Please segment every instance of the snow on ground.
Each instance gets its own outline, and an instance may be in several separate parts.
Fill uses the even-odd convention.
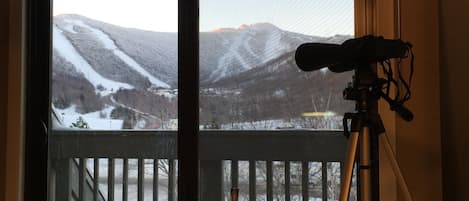
[[[132,201],[137,200],[138,174],[138,160],[134,159],[128,159],[128,200]],[[153,160],[146,159],[144,165],[144,200],[152,200],[153,192]],[[115,200],[122,200],[122,193],[123,163],[123,159],[115,159],[114,165],[115,183],[114,190]],[[104,197],[107,197],[107,189],[108,159],[99,159],[99,170],[100,176],[99,181],[100,191],[103,193]],[[168,192],[167,188],[168,184],[168,176],[160,168],[158,171],[158,192],[159,200],[163,201],[169,199],[167,198]],[[89,172],[93,175],[94,166],[93,162],[89,160],[87,163],[87,168]]]
[[[228,130],[232,129],[241,130],[269,130],[287,128],[298,129],[301,127],[296,127],[292,124],[287,122],[284,121],[286,120],[279,119],[277,120],[264,120],[252,122],[240,122],[224,124],[221,125],[221,129],[225,129]]]
[[[265,63],[281,55],[286,49],[290,49],[291,47],[281,41],[284,32],[261,24],[255,24],[251,25],[245,25],[240,27],[240,35],[236,36],[233,41],[224,40],[223,45],[228,44],[228,51],[221,57],[218,60],[217,68],[210,74],[210,78],[216,81],[230,74],[229,69],[231,63],[238,62],[240,67],[244,70],[248,70],[259,64]],[[256,53],[249,42],[249,39],[258,39],[255,35],[263,31],[269,31],[263,53],[261,49]],[[246,56],[241,55],[241,50],[253,57],[261,60],[261,62],[253,63],[247,60]]]
[[[221,125],[221,129],[230,130],[266,130],[289,129],[305,129],[328,130],[341,130],[342,124],[342,116],[331,116],[331,117],[294,119],[282,119],[262,120],[251,122],[239,122],[223,124]],[[201,125],[200,128],[203,129],[205,125]]]
[[[77,34],[75,33],[77,33],[74,29],[74,25],[72,24],[68,24],[63,27],[64,29],[65,30],[71,33]],[[68,21],[70,20],[66,20],[66,22]]]
[[[168,98],[172,99],[173,98],[177,98],[178,92],[178,90],[176,89],[151,89],[151,90],[154,94],[162,96]]]
[[[241,35],[236,37],[237,38],[233,41],[228,49],[227,53],[226,53],[218,60],[218,64],[216,70],[211,73],[210,77],[217,76],[214,80],[215,81],[220,79],[226,76],[228,68],[232,62],[237,61],[239,61],[241,65],[244,69],[249,69],[250,65],[245,61],[244,57],[239,54],[239,50],[243,43],[246,39],[247,31],[243,31]]]
[[[86,79],[90,81],[94,86],[97,92],[104,96],[112,93],[116,91],[121,88],[130,89],[134,89],[131,85],[124,83],[114,81],[107,79],[103,77],[97,72],[91,66],[78,52],[69,40],[63,35],[63,31],[54,25],[53,28],[53,38],[54,48],[58,53],[62,57],[75,66],[76,70],[83,73]],[[102,85],[106,89],[102,91],[97,89],[98,85]]]
[[[74,20],[73,23],[77,25],[85,28],[90,30],[104,46],[105,48],[110,50],[119,58],[139,73],[144,76],[148,78],[153,85],[160,87],[169,88],[170,86],[166,83],[156,78],[148,72],[139,64],[133,59],[125,53],[119,49],[115,43],[107,34],[100,30],[87,25],[83,22],[78,20]]]
[[[257,194],[256,197],[256,201],[266,201],[267,199],[267,197],[264,192],[264,194]],[[296,195],[292,195],[290,199],[292,201],[303,201],[302,196]],[[239,200],[242,201],[249,201],[248,196],[249,195],[245,195],[243,196],[239,196]],[[228,195],[224,197],[223,201],[231,201],[230,193],[228,192],[225,193]],[[308,201],[322,201],[322,198],[309,197]],[[284,199],[278,200],[274,195],[273,200],[276,201],[280,201]],[[339,201],[337,200],[330,200],[333,201]],[[224,191],[228,191],[230,190],[226,190]]]
[[[132,201],[137,200],[138,186],[137,182],[138,176],[138,160],[134,159],[128,159],[128,200]],[[152,200],[153,190],[153,182],[152,180],[154,175],[153,170],[153,159],[146,159],[144,165],[144,200]],[[123,159],[115,159],[114,164],[114,173],[115,179],[114,190],[115,200],[122,200],[122,193],[123,163]],[[100,191],[103,193],[104,197],[107,197],[108,189],[108,185],[107,181],[108,177],[108,159],[99,159],[99,171],[100,175],[99,182]],[[160,169],[158,171],[158,191],[159,201],[163,201],[167,200],[168,190],[167,188],[168,184],[168,175]],[[91,175],[93,175],[94,165],[93,167],[93,162],[88,159],[87,168]],[[248,196],[247,192],[240,191],[240,201],[247,201]],[[296,194],[292,194],[291,201],[301,201],[302,199],[301,195]],[[257,194],[257,200],[266,200],[265,192]],[[226,197],[222,200],[228,201],[230,188],[224,188]],[[322,198],[314,197],[310,195],[308,201],[322,201]],[[246,178],[240,177],[242,185],[248,184],[242,179],[248,179]],[[261,184],[257,183],[258,186],[265,185],[265,183]],[[275,194],[279,193],[283,195],[283,192],[274,192]],[[273,201],[279,201],[275,196]],[[244,167],[239,169],[248,169]]]
[[[249,40],[245,40],[243,44],[243,46],[250,55],[258,59],[260,59],[260,55],[257,53],[255,53],[251,46],[250,42]]]
[[[128,178],[130,179],[134,179],[138,178],[138,159],[128,159]],[[145,159],[144,166],[144,177],[147,178],[152,178],[153,176],[153,159]],[[123,175],[123,159],[115,159],[115,165],[114,163],[115,172],[114,170],[115,177],[122,177]],[[100,159],[99,166],[99,171],[100,173],[105,173],[108,172],[108,159]],[[160,168],[158,174],[160,178],[167,179],[167,173],[163,172]],[[87,163],[87,167],[89,171],[93,171],[93,161],[89,160],[91,161]],[[158,159],[161,160],[165,160],[165,164],[167,164],[167,160],[165,159]],[[103,177],[107,177],[105,174],[103,175]]]
[[[122,129],[123,124],[123,120],[111,119],[110,115],[114,107],[108,106],[104,109],[100,111],[85,114],[81,114],[75,111],[77,106],[73,105],[68,108],[64,109],[60,109],[53,107],[58,118],[61,123],[61,127],[58,126],[58,128],[64,128],[71,129],[72,123],[76,123],[80,116],[82,117],[89,127],[89,129],[96,130],[117,130]]]
[[[204,88],[200,89],[202,93],[209,95],[239,95],[241,94],[241,90],[239,89],[231,89],[213,88]]]
[[[278,48],[285,46],[281,44],[281,40],[282,34],[280,31],[276,30],[270,33],[269,38],[266,43],[264,53],[265,54],[264,56],[265,60],[262,62],[264,63],[268,61],[272,58],[275,58],[279,56],[282,52],[282,48]]]

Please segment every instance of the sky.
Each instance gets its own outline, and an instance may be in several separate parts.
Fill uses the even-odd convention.
[[[200,31],[210,31],[219,28],[236,28],[243,24],[250,24],[262,22],[272,23],[280,28],[285,30],[309,35],[322,36],[331,36],[337,34],[343,34],[354,35],[354,13],[353,4],[354,0],[200,0]],[[53,15],[73,13],[83,15],[90,18],[114,24],[121,26],[154,31],[169,32],[177,32],[177,0],[53,0]]]

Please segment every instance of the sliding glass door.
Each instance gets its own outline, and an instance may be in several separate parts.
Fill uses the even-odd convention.
[[[343,112],[353,111],[353,103],[342,99],[342,90],[351,79],[352,73],[336,74],[324,69],[313,72],[301,72],[293,59],[296,46],[306,42],[339,43],[355,36],[355,0],[324,0],[258,0],[199,0],[199,20],[193,17],[179,18],[186,14],[181,9],[197,10],[197,5],[189,3],[181,5],[175,0],[53,0],[50,83],[50,128],[48,137],[49,153],[49,195],[51,201],[109,201],[178,200],[180,192],[190,192],[177,187],[188,183],[187,188],[198,188],[200,201],[231,201],[235,195],[239,201],[313,201],[338,199],[341,167],[345,154],[346,138],[341,134]],[[198,23],[198,27],[186,26]],[[188,53],[197,53],[196,58]],[[352,190],[352,201],[356,193]]]

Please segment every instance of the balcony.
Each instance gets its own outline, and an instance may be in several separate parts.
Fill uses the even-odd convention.
[[[282,131],[200,131],[200,196],[202,201],[211,201],[230,200],[230,188],[240,188],[240,200],[295,201],[337,200],[339,188],[337,180],[340,176],[340,164],[344,161],[347,139],[338,131],[280,130]],[[49,137],[50,147],[50,200],[55,201],[75,200],[80,201],[123,201],[164,200],[173,201],[177,200],[177,131],[53,131]],[[162,164],[167,171],[161,175]],[[313,168],[316,176],[312,175]]]

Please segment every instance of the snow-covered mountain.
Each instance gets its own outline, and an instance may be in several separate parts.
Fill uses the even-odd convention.
[[[280,29],[271,24],[265,23],[257,23],[259,24],[244,25],[236,29],[221,29],[211,32],[201,33],[200,38],[200,64],[202,81],[210,82],[219,80],[224,77],[236,74],[253,68],[269,61],[293,49],[298,45],[303,42],[310,40],[312,38],[305,36],[287,32]]]
[[[291,52],[297,48],[300,44],[313,41],[318,42],[327,42],[340,43],[351,36],[337,36],[326,38],[303,35],[283,30],[269,23],[257,23],[249,25],[242,25],[238,28],[223,28],[215,30],[211,32],[202,32],[200,35],[200,63],[201,79],[202,83],[211,83],[219,80],[227,76],[231,76],[265,64],[278,57]]]
[[[123,119],[134,128],[136,122],[147,121],[146,127],[158,128],[165,121],[173,121],[176,116],[176,106],[177,99],[172,98],[177,94],[177,59],[178,49],[177,33],[156,32],[122,27],[73,14],[54,16],[53,33],[53,105],[62,111],[72,107],[77,113],[86,114],[111,108],[116,108],[111,112],[114,118]],[[298,45],[307,42],[341,43],[352,36],[317,37],[304,35],[283,30],[269,23],[257,23],[236,28],[222,28],[208,32],[200,32],[200,67],[201,97],[211,97],[201,101],[201,108],[210,107],[222,108],[222,106],[214,106],[229,100],[232,93],[240,97],[236,104],[253,105],[249,102],[253,96],[262,98],[266,104],[281,107],[285,106],[275,102],[297,92],[301,95],[301,90],[291,90],[292,87],[308,84],[303,78],[305,74],[299,72],[293,61],[294,51]],[[286,112],[268,113],[258,112],[258,119],[285,116]],[[309,96],[293,96],[302,104],[297,104],[295,111],[299,111],[299,107],[310,102]],[[226,111],[214,111],[222,118],[221,122],[237,121],[242,119],[223,119]],[[213,113],[205,117],[203,111],[201,120],[213,121]],[[337,78],[322,77],[323,80],[337,80]],[[318,89],[325,85],[317,80]],[[340,112],[344,107],[332,105],[331,108],[339,108]],[[331,102],[321,98],[318,102]],[[239,111],[244,115],[250,115],[245,111]],[[335,84],[342,86],[344,80]],[[243,116],[243,121],[252,119]],[[216,92],[215,98],[210,93]],[[268,98],[273,94],[275,99]]]
[[[77,15],[62,15],[54,18],[53,34],[54,48],[56,55],[71,63],[80,72],[95,86],[100,85],[109,91],[110,84],[118,88],[147,88],[151,86],[158,87],[169,88],[168,79],[162,80],[169,74],[175,74],[167,71],[174,70],[172,67],[173,63],[168,64],[164,67],[160,67],[167,62],[175,59],[164,59],[152,65],[139,61],[143,58],[135,56],[141,51],[146,51],[150,49],[141,46],[138,42],[142,42],[135,39],[131,34],[122,36],[121,33],[126,31],[122,28],[96,21]],[[160,48],[156,46],[149,50]],[[130,39],[133,43],[127,44]],[[165,51],[160,52],[165,53]]]
[[[177,33],[168,33],[154,32],[121,27],[98,21],[77,15],[61,15],[54,17],[54,46],[59,56],[64,58],[76,66],[85,66],[84,75],[93,83],[97,83],[95,75],[100,74],[105,78],[137,87],[147,87],[151,85],[167,88],[177,86]],[[294,50],[299,44],[310,41],[325,42],[342,42],[348,36],[337,36],[329,38],[314,37],[285,31],[269,23],[258,23],[250,25],[243,25],[238,28],[223,28],[207,32],[200,33],[200,67],[202,83],[208,83],[219,80],[224,77],[242,72],[263,64],[283,54]],[[129,88],[129,86],[122,84],[118,87]]]

